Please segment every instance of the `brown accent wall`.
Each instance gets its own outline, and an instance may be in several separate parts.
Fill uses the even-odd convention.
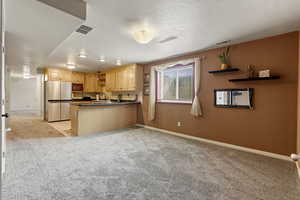
[[[300,153],[300,116],[299,118],[300,114],[300,83],[298,80],[298,98],[297,102],[298,110],[297,108],[298,112],[297,127],[297,153]],[[300,67],[300,31],[298,32],[299,36],[298,55],[298,77],[300,77],[300,69],[299,71]],[[300,165],[300,160],[299,162],[299,167]]]
[[[144,73],[147,73],[153,65],[174,61],[197,56],[206,56],[207,58],[202,62],[201,73],[201,88],[200,99],[204,116],[195,119],[190,113],[191,105],[169,104],[158,103],[156,106],[156,120],[152,122],[147,120],[147,115],[148,97],[144,96],[142,105],[139,113],[138,122],[151,126],[172,131],[180,132],[185,134],[208,139],[279,154],[288,155],[296,151],[297,131],[297,100],[299,37],[298,31],[282,35],[244,43],[232,46],[231,51],[231,65],[240,68],[242,72],[218,75],[208,74],[208,71],[218,69],[220,63],[217,57],[222,49],[209,50],[205,52],[197,53],[150,63],[144,66]],[[213,90],[219,88],[246,88],[249,87],[254,88],[254,110],[226,108],[216,108],[213,104]],[[278,80],[232,83],[228,82],[228,79],[233,78],[245,77],[246,69],[249,64],[255,65],[257,70],[267,68],[271,69],[272,74],[280,75],[282,78]],[[179,120],[183,126],[176,127]]]

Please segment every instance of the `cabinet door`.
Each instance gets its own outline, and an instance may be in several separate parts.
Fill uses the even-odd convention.
[[[107,72],[106,75],[106,89],[109,91],[114,91],[116,87],[116,72]]]
[[[72,72],[72,83],[80,84],[84,84],[84,73],[78,72]]]
[[[78,75],[78,83],[83,84],[84,84],[84,81],[85,73],[79,72]]]
[[[126,69],[122,69],[116,72],[116,90],[118,91],[122,91],[126,90]]]
[[[88,73],[85,74],[84,88],[84,92],[90,92],[91,89],[90,84],[91,86],[90,81],[91,83],[90,78],[90,74]]]
[[[72,82],[72,71],[66,70],[62,70],[60,71],[61,81],[68,82]]]
[[[48,77],[48,81],[59,81],[61,78],[61,74],[59,69],[55,69],[49,68],[46,70],[46,73]]]
[[[130,66],[127,69],[127,90],[130,91],[135,90],[136,88],[136,66],[134,65]]]
[[[96,73],[96,91],[98,92],[102,92],[102,88],[100,78],[100,74]]]
[[[78,72],[72,72],[72,83],[78,84],[77,77]]]
[[[98,78],[97,73],[88,73],[85,75],[85,79],[84,90],[86,92],[98,92],[98,86],[97,88],[98,82]]]
[[[91,88],[92,92],[98,92],[98,85],[97,87],[98,83],[98,78],[97,73],[94,73],[90,76],[92,76],[91,83]]]

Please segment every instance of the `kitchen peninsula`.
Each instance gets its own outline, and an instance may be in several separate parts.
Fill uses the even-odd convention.
[[[79,136],[96,133],[100,133],[105,131],[109,131],[122,128],[126,128],[135,125],[137,120],[137,107],[139,102],[87,102],[83,103],[81,102],[73,102],[70,109],[71,121],[72,136]]]

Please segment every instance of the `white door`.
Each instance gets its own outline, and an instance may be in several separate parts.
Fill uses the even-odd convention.
[[[1,53],[0,60],[1,58],[1,63],[0,68],[1,66],[0,72],[1,74],[0,79],[1,77],[0,85],[1,83],[0,90],[0,99],[1,107],[0,105],[1,114],[1,118],[0,122],[1,130],[0,132],[1,136],[1,143],[0,141],[1,149],[0,157],[1,163],[1,184],[2,186],[2,181],[3,175],[5,171],[5,161],[6,141],[6,128],[5,124],[7,116],[5,109],[5,75],[6,71],[5,66],[5,57],[4,38],[5,34],[4,29],[4,22],[3,18],[4,14],[3,4],[3,0],[0,0],[0,6],[1,6],[0,10],[1,14],[0,13],[1,20],[0,18],[1,30]]]

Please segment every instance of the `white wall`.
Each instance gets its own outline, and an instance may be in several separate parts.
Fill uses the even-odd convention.
[[[29,79],[25,79],[21,77],[10,77],[9,86],[9,105],[10,111],[13,115],[14,113],[35,114],[42,115],[43,109],[42,110],[43,104],[43,86],[42,75],[37,75]]]

